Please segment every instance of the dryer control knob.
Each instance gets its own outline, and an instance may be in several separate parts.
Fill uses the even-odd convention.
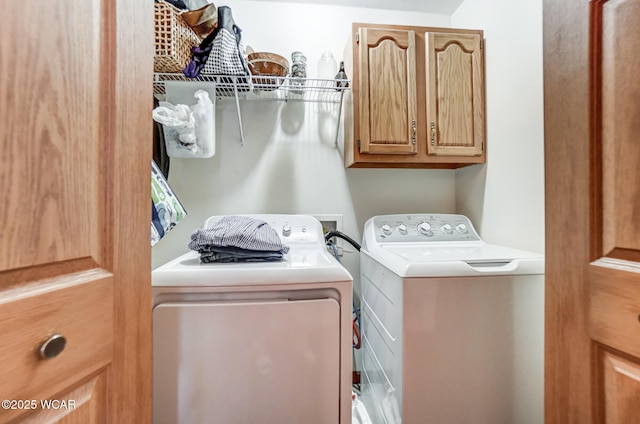
[[[425,222],[421,222],[417,227],[419,233],[423,234],[424,235],[431,235],[431,226],[429,223]]]
[[[462,223],[456,226],[456,231],[458,231],[460,233],[466,233],[468,232],[468,228],[467,228],[466,224]]]
[[[405,235],[407,234],[407,229],[406,225],[402,224],[401,224],[399,225],[398,225],[397,229],[400,234]]]
[[[291,227],[289,224],[285,224],[283,227],[282,232],[283,236],[287,237],[291,235]]]
[[[392,231],[391,227],[387,224],[383,224],[381,228],[383,233],[386,235],[390,235],[392,232]]]
[[[451,234],[453,230],[452,226],[449,224],[444,224],[441,226],[441,230],[445,233],[448,234]]]

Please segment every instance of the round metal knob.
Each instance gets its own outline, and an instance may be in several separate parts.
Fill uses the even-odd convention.
[[[283,236],[287,237],[291,235],[291,227],[289,224],[285,224],[283,227],[282,232]]]
[[[421,222],[417,227],[419,233],[427,236],[431,235],[431,226],[429,223],[425,222]]]
[[[461,223],[456,226],[456,230],[460,233],[466,233],[468,232],[468,228],[467,227],[464,223]]]
[[[383,224],[381,228],[383,233],[386,235],[390,235],[392,232],[391,226],[387,224]]]
[[[402,224],[399,224],[397,228],[398,232],[403,235],[406,235],[408,231],[406,225]]]
[[[46,359],[51,359],[59,355],[64,349],[66,345],[66,338],[60,334],[55,334],[45,341],[41,346],[39,351],[41,358]]]
[[[442,231],[447,234],[451,234],[453,230],[452,231],[452,226],[449,224],[446,223],[442,225],[441,228]]]

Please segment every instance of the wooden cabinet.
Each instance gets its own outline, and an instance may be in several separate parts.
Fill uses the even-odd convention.
[[[353,23],[351,36],[345,51],[345,64],[348,75],[352,76],[352,91],[346,95],[345,108],[344,155],[346,167],[399,167],[454,168],[485,161],[484,62],[482,31],[420,27],[365,24]]]

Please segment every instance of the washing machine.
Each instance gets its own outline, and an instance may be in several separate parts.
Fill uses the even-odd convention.
[[[365,224],[361,251],[363,375],[362,399],[375,424],[543,424],[544,257],[540,254],[484,243],[466,216],[453,214],[397,214],[372,217]]]
[[[326,249],[321,224],[311,215],[249,215],[266,222],[277,231],[282,242],[290,249],[280,262],[201,263],[197,252],[187,253],[152,271],[153,297],[153,423],[158,424],[236,424],[259,423],[263,424],[302,423],[333,424],[351,422],[352,277]],[[214,216],[205,221],[203,228],[209,228],[222,217]]]

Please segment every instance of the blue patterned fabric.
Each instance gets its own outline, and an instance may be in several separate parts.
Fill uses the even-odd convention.
[[[218,261],[222,262],[268,260],[279,260],[289,251],[289,247],[283,244],[275,230],[267,223],[261,220],[245,216],[238,216],[233,215],[221,217],[212,227],[193,231],[189,248],[200,253],[202,262],[211,262]]]
[[[279,251],[262,251],[236,248],[234,247],[211,247],[200,252],[200,258],[203,263],[218,262],[253,262],[280,261],[285,255]]]

